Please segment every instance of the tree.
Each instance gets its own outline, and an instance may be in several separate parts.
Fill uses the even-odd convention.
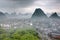
[[[26,34],[22,36],[21,35],[21,40],[39,40],[37,37],[31,34]]]

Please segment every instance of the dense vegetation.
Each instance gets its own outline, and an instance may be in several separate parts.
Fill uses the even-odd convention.
[[[38,37],[38,33],[33,29],[18,29],[7,31],[3,29],[0,27],[0,40],[42,40],[40,39],[42,38]]]

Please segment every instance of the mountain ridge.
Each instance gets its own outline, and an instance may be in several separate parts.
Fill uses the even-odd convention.
[[[41,17],[47,18],[47,16],[42,9],[39,8],[35,9],[35,10],[31,18],[43,18]]]
[[[52,14],[49,18],[60,18],[57,13],[58,12],[56,12]]]

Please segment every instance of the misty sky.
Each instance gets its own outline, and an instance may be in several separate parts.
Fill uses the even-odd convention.
[[[4,12],[8,12],[11,13],[15,11],[18,13],[33,13],[36,8],[41,8],[43,10],[45,10],[43,11],[47,13],[48,11],[48,13],[55,12],[60,12],[60,0],[0,0],[0,11]]]

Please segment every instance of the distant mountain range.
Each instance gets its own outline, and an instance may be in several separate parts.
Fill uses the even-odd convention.
[[[4,13],[2,12],[0,12],[0,18],[2,19],[6,17]]]
[[[40,19],[41,18],[59,18],[60,20],[60,16],[58,16],[58,14],[56,12],[54,13],[49,17],[45,14],[43,10],[39,8],[36,8],[34,12],[35,13],[33,13],[31,18],[33,19],[33,18],[37,19],[36,18]],[[15,16],[16,14],[17,13],[12,14],[0,12],[0,18],[5,18],[6,16],[9,17],[17,17]],[[22,16],[26,15],[26,16],[29,15],[31,16],[31,14],[25,14],[23,15],[23,14],[19,14],[19,15],[16,15],[21,17],[20,15],[22,15]]]
[[[0,12],[0,16],[4,16],[5,14],[2,12]]]
[[[42,9],[38,8],[34,11],[34,12],[31,18],[48,18],[47,16]],[[49,18],[56,18],[60,18],[57,14],[56,12],[52,14]]]

